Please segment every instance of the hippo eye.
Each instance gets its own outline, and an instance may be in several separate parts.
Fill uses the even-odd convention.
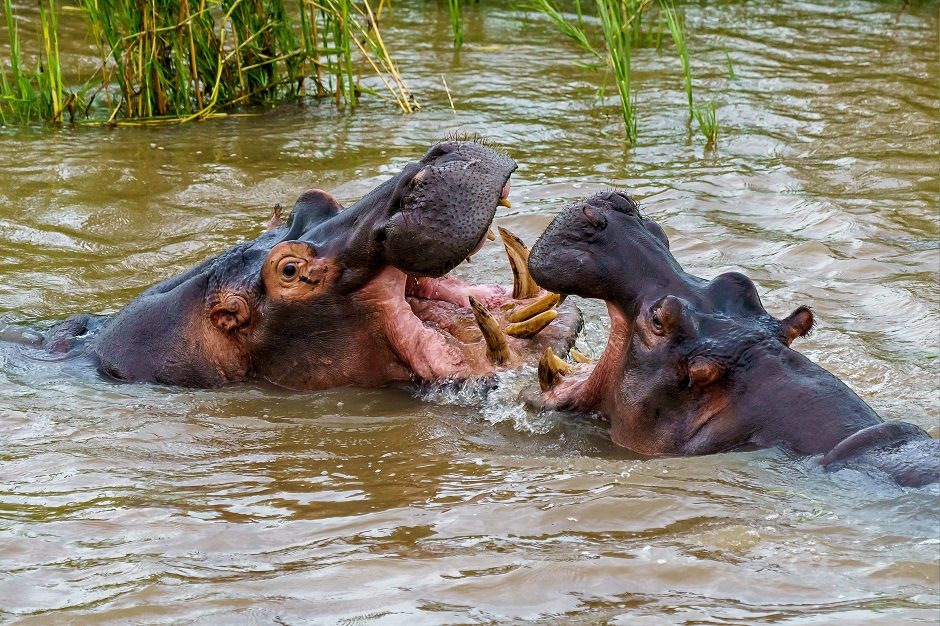
[[[286,278],[292,278],[296,275],[297,271],[297,267],[295,263],[286,263],[282,268],[282,275]]]

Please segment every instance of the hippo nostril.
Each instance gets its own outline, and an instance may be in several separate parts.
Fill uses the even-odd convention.
[[[672,295],[668,295],[661,298],[650,307],[649,312],[650,325],[655,334],[662,336],[672,333],[678,326],[683,315],[683,304],[680,299]]]
[[[606,228],[607,224],[607,219],[597,210],[589,205],[586,204],[582,206],[582,212],[584,216],[593,227],[599,230]]]
[[[654,314],[652,318],[652,324],[655,334],[662,335],[666,332],[663,326],[662,321],[658,314]]]

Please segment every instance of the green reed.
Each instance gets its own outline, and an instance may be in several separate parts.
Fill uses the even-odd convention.
[[[529,6],[547,16],[560,32],[577,43],[582,49],[598,58],[612,75],[620,101],[626,138],[631,145],[637,142],[637,117],[635,88],[632,76],[634,51],[638,48],[660,48],[665,27],[671,36],[682,70],[683,83],[690,120],[702,118],[699,125],[709,142],[713,142],[717,134],[717,122],[714,104],[699,111],[694,106],[691,70],[691,56],[688,48],[685,27],[671,0],[660,0],[654,5],[652,0],[595,0],[595,8],[600,22],[603,47],[594,45],[582,18],[582,7],[579,0],[575,0],[577,23],[572,23],[560,10],[555,0],[530,0]]]
[[[692,82],[689,55],[684,26],[671,0],[662,0],[661,9],[676,49],[682,68],[684,84],[687,100],[689,118],[693,118],[693,103]]]
[[[571,24],[563,15],[553,0],[532,0],[530,7],[547,16],[557,29],[564,35],[573,40],[583,49],[593,55],[602,58],[601,54],[592,46],[584,28],[580,0],[576,0],[576,7],[578,19],[578,24]]]
[[[64,112],[74,117],[79,95],[66,90],[63,84],[58,42],[58,14],[55,0],[47,0],[39,5],[41,33],[41,47],[36,68],[31,70],[25,65],[11,0],[4,0],[3,8],[7,29],[8,41],[10,46],[9,75],[0,67],[0,120],[4,123],[15,121],[27,123],[32,119],[42,119],[57,123],[62,121]]]
[[[597,11],[602,25],[608,63],[613,72],[615,84],[620,98],[622,116],[624,121],[626,138],[632,144],[636,144],[637,136],[635,98],[632,88],[632,51],[635,43],[640,37],[640,17],[649,0],[596,0]]]
[[[455,47],[460,48],[463,43],[463,30],[460,0],[447,0],[449,14],[454,40]]]
[[[698,124],[700,130],[706,139],[706,147],[713,148],[717,141],[719,129],[719,123],[717,117],[716,103],[713,101],[705,105],[699,105],[694,108],[693,115]]]
[[[401,111],[411,112],[418,106],[399,72],[379,31],[379,17],[368,0],[297,0],[296,8],[289,9],[283,0],[165,0],[155,3],[120,0],[76,0],[100,53],[101,67],[95,76],[109,110],[109,119],[163,119],[190,120],[219,115],[220,110],[243,105],[267,105],[306,97],[333,97],[338,106],[356,107],[361,93],[382,94],[361,84],[364,74],[377,76]],[[41,37],[40,66],[35,73],[25,69],[11,0],[2,0],[10,44],[9,73],[0,70],[0,119],[61,121],[64,112],[88,111],[82,97],[92,86],[91,81],[77,93],[70,93],[63,84],[58,46],[58,11],[54,0],[46,0],[40,5]]]

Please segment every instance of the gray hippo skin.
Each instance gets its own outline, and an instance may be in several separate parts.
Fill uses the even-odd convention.
[[[848,467],[868,472],[885,472],[901,485],[919,486],[940,480],[940,443],[914,424],[895,421],[885,422],[856,394],[827,370],[790,348],[791,342],[809,332],[815,323],[811,309],[802,305],[782,321],[766,313],[753,282],[741,273],[725,273],[709,281],[686,273],[669,251],[669,242],[660,226],[640,214],[637,204],[624,193],[608,191],[566,208],[538,239],[529,256],[530,274],[547,290],[606,300],[611,319],[611,333],[605,352],[595,365],[574,365],[548,351],[540,361],[539,374],[542,392],[534,402],[539,407],[598,413],[610,422],[611,438],[619,445],[645,455],[702,455],[739,449],[781,446],[803,455],[820,455],[820,464],[831,470]]]
[[[516,166],[512,159],[476,141],[443,141],[347,209],[320,189],[302,194],[285,223],[276,210],[267,231],[254,240],[238,244],[182,274],[148,289],[113,317],[76,315],[51,328],[42,341],[47,350],[90,355],[101,372],[117,380],[209,388],[237,381],[262,380],[290,389],[313,390],[345,385],[372,387],[399,381],[437,381],[489,375],[497,369],[518,365],[528,356],[534,362],[547,345],[563,349],[572,344],[581,326],[580,314],[572,304],[558,306],[557,297],[550,301],[528,276],[524,261],[529,251],[506,230],[503,237],[517,281],[526,280],[525,289],[469,284],[446,275],[485,243],[498,205],[508,205],[509,179]]]

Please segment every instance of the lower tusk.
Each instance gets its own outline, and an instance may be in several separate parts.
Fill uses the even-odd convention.
[[[562,377],[570,372],[570,367],[567,362],[554,355],[551,347],[548,347],[539,361],[538,366],[538,377],[541,390],[546,391],[559,382]]]
[[[524,339],[532,338],[540,332],[558,317],[558,313],[555,309],[550,309],[524,321],[507,325],[505,329],[505,333],[511,336]]]
[[[560,299],[560,294],[550,293],[536,301],[528,305],[516,308],[505,317],[508,322],[520,322],[524,321],[553,308],[557,305]]]
[[[506,208],[512,208],[512,206],[508,198],[503,197],[501,198],[500,198],[498,202],[498,206],[502,206]]]
[[[487,346],[487,356],[491,362],[498,365],[507,363],[511,355],[506,335],[488,309],[471,296],[469,302],[477,324],[480,329]]]
[[[513,297],[519,299],[532,298],[539,294],[540,288],[530,274],[527,265],[529,250],[521,239],[506,229],[497,227],[504,244],[514,278]]]
[[[579,363],[590,363],[591,359],[587,356],[576,349],[572,347],[569,352],[569,356],[575,361]]]

